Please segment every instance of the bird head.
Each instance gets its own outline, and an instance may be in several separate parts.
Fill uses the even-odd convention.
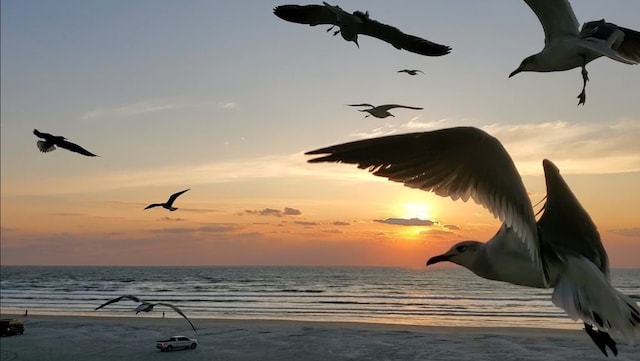
[[[535,69],[536,59],[536,55],[532,55],[524,59],[521,63],[517,69],[510,73],[509,78],[510,78],[519,73],[525,71],[531,71]]]
[[[463,241],[456,244],[452,247],[446,253],[432,257],[426,262],[426,266],[445,261],[448,261],[459,265],[469,269],[475,260],[476,254],[482,247],[483,243],[476,241],[469,240],[467,241]]]

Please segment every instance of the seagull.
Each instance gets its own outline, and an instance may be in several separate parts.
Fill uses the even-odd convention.
[[[542,25],[545,35],[545,45],[542,51],[524,59],[518,68],[511,73],[509,78],[523,71],[544,72],[564,71],[579,67],[582,69],[583,87],[581,92],[578,96],[578,105],[584,105],[586,98],[585,90],[587,81],[589,80],[586,65],[597,58],[604,56],[625,64],[638,64],[640,60],[640,33],[602,20],[588,22],[583,25],[579,33],[578,28],[579,24],[568,0],[524,0],[537,16]]]
[[[149,205],[144,208],[145,210],[151,208],[160,206],[170,211],[174,211],[178,209],[178,208],[173,207],[173,204],[176,199],[182,194],[186,192],[191,189],[188,189],[172,194],[169,198],[166,203],[154,203]]]
[[[365,103],[360,104],[348,104],[348,106],[361,107],[371,107],[368,109],[359,109],[359,111],[364,112],[368,112],[369,114],[364,116],[366,117],[372,116],[379,118],[385,118],[389,116],[395,117],[393,114],[389,113],[389,110],[395,108],[404,108],[418,110],[424,109],[420,107],[414,107],[395,104],[389,104],[377,106],[371,104]]]
[[[420,73],[424,74],[424,72],[418,69],[402,69],[404,70],[399,70],[398,73],[399,73],[403,72],[413,76],[416,75],[418,74],[416,73]]]
[[[444,261],[449,261],[464,267],[483,278],[536,288],[553,288],[552,303],[564,310],[574,320],[581,319],[587,333],[600,350],[607,356],[606,346],[617,355],[616,343],[608,333],[621,334],[630,344],[640,339],[640,309],[635,302],[615,289],[610,283],[608,258],[595,225],[560,174],[559,169],[548,159],[543,160],[547,192],[540,218],[536,221],[532,204],[512,159],[498,140],[480,129],[472,127],[457,127],[425,132],[388,136],[345,143],[307,152],[307,155],[322,155],[307,162],[337,162],[353,164],[374,174],[411,187],[433,192],[440,196],[466,201],[470,198],[482,205],[503,222],[497,233],[485,243],[469,240],[457,243],[443,254],[431,258],[426,262],[427,266]]]
[[[67,141],[65,137],[59,136],[55,136],[51,134],[41,132],[34,128],[33,134],[40,138],[45,140],[38,140],[36,144],[39,150],[44,153],[50,152],[56,149],[56,146],[74,152],[87,156],[91,157],[95,157],[96,155],[88,151],[82,147],[74,143]]]
[[[152,311],[154,307],[160,305],[170,307],[188,321],[194,331],[196,331],[196,328],[183,312],[177,307],[173,305],[168,303],[164,303],[160,302],[154,303],[143,301],[137,297],[132,295],[124,295],[110,300],[99,306],[94,309],[94,312],[110,304],[126,299],[141,303],[134,310],[137,314],[140,312],[148,312]]]
[[[344,40],[354,42],[359,48],[358,39],[359,34],[375,37],[392,45],[396,48],[427,56],[440,56],[448,54],[451,50],[450,46],[441,45],[413,35],[406,34],[394,27],[379,22],[370,18],[368,12],[356,11],[351,14],[336,6],[323,2],[323,5],[282,5],[274,8],[274,14],[283,20],[313,26],[321,24],[331,25],[327,32],[336,26],[340,29],[333,32],[334,36],[340,33]]]

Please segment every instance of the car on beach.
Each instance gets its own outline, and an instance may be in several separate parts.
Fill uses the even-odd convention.
[[[195,349],[198,345],[197,339],[191,338],[184,336],[173,336],[165,340],[157,340],[156,347],[161,351],[171,351],[181,349]]]
[[[18,334],[21,335],[24,333],[24,325],[21,320],[13,319],[2,319],[0,322],[0,326],[1,336],[9,336]]]

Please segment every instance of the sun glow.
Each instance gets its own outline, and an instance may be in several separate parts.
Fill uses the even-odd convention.
[[[402,214],[402,218],[409,219],[413,219],[417,218],[423,220],[430,220],[431,214],[431,208],[428,204],[410,203],[404,203],[402,206],[403,209]]]

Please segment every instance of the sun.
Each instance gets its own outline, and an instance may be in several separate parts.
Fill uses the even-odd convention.
[[[402,203],[402,218],[409,219],[417,218],[423,220],[429,220],[431,216],[431,208],[429,205],[421,203]]]

